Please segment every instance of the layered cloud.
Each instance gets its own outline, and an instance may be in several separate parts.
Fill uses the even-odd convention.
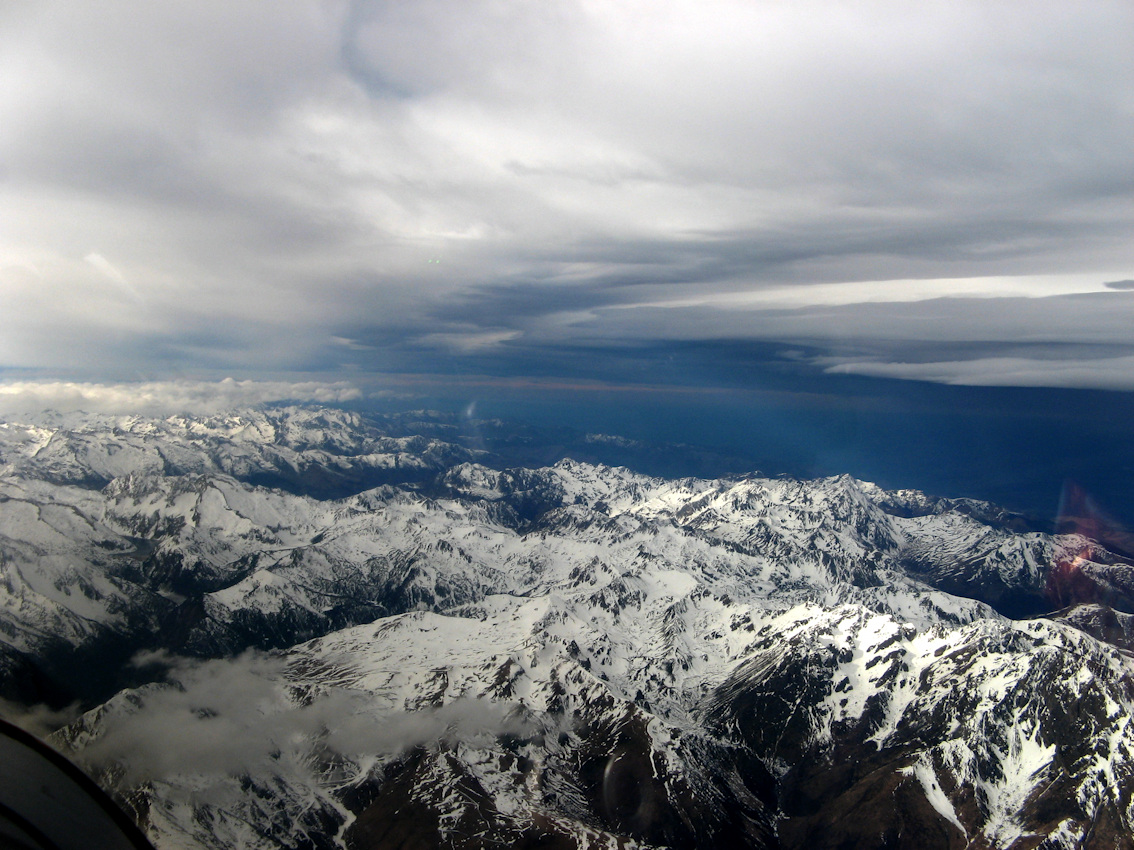
[[[852,374],[910,380],[921,380],[953,385],[986,386],[1071,387],[1110,389],[1129,392],[1134,390],[1134,355],[1107,358],[1059,360],[1015,357],[977,358],[961,361],[906,363],[859,361],[838,362],[826,368],[832,374]]]
[[[1009,316],[989,342],[1036,344],[1061,341],[1080,302],[1037,297],[1123,290],[1134,269],[1134,181],[1127,152],[1134,133],[1134,9],[1127,2],[1011,4],[800,3],[670,0],[653,3],[308,0],[290,4],[202,2],[15,5],[0,14],[0,365],[66,372],[112,370],[156,377],[188,368],[251,375],[271,370],[421,368],[459,372],[494,350],[499,371],[518,374],[530,352],[624,345],[624,340],[753,339],[870,340],[880,327],[877,304],[960,298],[942,307],[962,342],[990,315]],[[923,340],[918,322],[900,310],[885,329],[894,364],[912,359],[899,343]],[[1023,327],[1009,318],[1026,298],[1039,326]],[[1129,324],[1130,302],[1109,302]]]

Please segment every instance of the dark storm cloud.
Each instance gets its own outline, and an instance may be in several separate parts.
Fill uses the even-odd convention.
[[[290,4],[204,2],[9,5],[0,15],[0,212],[0,366],[125,369],[143,364],[152,376],[200,367],[254,374],[266,369],[387,369],[409,350],[444,353],[454,367],[494,351],[501,369],[515,373],[522,352],[588,349],[632,339],[839,339],[879,332],[894,343],[885,362],[904,363],[899,339],[920,339],[919,322],[932,326],[932,339],[974,341],[998,330],[1000,341],[1057,342],[1067,334],[1060,301],[1028,296],[1116,289],[1134,266],[1134,169],[1127,151],[1134,129],[1134,9],[1126,3],[953,4],[714,2],[360,2],[316,0]],[[950,294],[945,281],[1016,280],[943,307],[940,320],[908,307],[878,307]],[[730,297],[845,283],[838,304],[727,303]],[[1120,317],[1132,318],[1126,301],[1109,303]]]

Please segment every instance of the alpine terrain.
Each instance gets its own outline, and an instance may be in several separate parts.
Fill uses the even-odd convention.
[[[989,503],[882,489],[846,476],[809,481],[747,475],[715,480],[652,478],[621,467],[565,459],[536,469],[511,464],[503,445],[470,438],[445,416],[423,413],[368,417],[335,409],[289,407],[196,417],[43,416],[0,424],[0,692],[9,715],[72,706],[70,720],[49,739],[114,795],[160,848],[981,848],[1134,848],[1134,570],[1117,547],[1077,533],[1052,534]],[[593,445],[617,448],[617,439],[592,434]]]

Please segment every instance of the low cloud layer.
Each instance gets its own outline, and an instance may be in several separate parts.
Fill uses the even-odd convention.
[[[46,705],[40,704],[28,706],[5,699],[0,697],[0,718],[43,739],[61,727],[75,720],[80,714],[78,703],[59,709],[53,709]]]
[[[60,7],[35,0],[0,12],[0,127],[20,128],[0,137],[0,366],[103,381],[111,374],[153,379],[189,372],[254,376],[270,372],[422,370],[460,374],[496,352],[498,374],[521,374],[526,353],[544,346],[618,348],[623,327],[657,342],[719,337],[718,316],[736,340],[773,338],[779,310],[811,302],[815,340],[873,334],[879,323],[836,324],[857,304],[962,296],[952,321],[959,341],[988,314],[1010,317],[1014,299],[1054,294],[1051,281],[1078,281],[1058,293],[1123,290],[1134,272],[1134,184],[1129,175],[1129,139],[1134,136],[1134,6],[1115,0],[1074,7],[1051,0],[1028,6],[970,1],[942,4],[666,0],[656,3],[305,0],[287,4],[209,0]],[[1044,299],[1039,329],[1008,321],[995,330],[997,342],[1043,343],[1064,304]],[[884,327],[888,340],[920,340],[918,323],[900,315]],[[845,310],[824,318],[819,303],[834,287]],[[796,342],[794,320],[776,338]],[[1114,302],[1129,327],[1131,304]]]
[[[106,384],[62,381],[15,381],[0,383],[0,415],[15,415],[46,410],[116,414],[145,414],[208,413],[271,402],[314,402],[324,404],[337,404],[362,398],[362,391],[346,382],[299,382],[236,380],[230,378],[218,382],[179,381]]]
[[[444,740],[474,740],[482,736],[523,732],[520,722],[507,718],[508,706],[475,699],[458,700],[439,708],[413,712],[389,711],[371,694],[341,689],[318,691],[309,700],[298,703],[289,698],[286,659],[250,651],[229,660],[196,661],[158,653],[137,659],[139,664],[164,666],[170,685],[148,685],[131,698],[118,700],[99,718],[99,734],[83,746],[77,756],[95,771],[114,768],[125,788],[149,780],[177,781],[178,777],[201,775],[215,778],[272,772],[275,765],[331,753],[353,759],[393,757],[411,748]]]

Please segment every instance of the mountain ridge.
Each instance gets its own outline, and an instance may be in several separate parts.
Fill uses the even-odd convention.
[[[4,696],[24,702],[85,698],[91,709],[53,738],[124,800],[161,846],[303,847],[434,846],[911,846],[926,834],[940,847],[1131,846],[1131,676],[1129,567],[1121,556],[1081,534],[1044,534],[988,503],[888,490],[844,476],[806,481],[785,478],[667,479],[566,459],[542,468],[491,468],[483,454],[432,436],[383,433],[380,421],[341,412],[289,407],[215,417],[76,419],[58,427],[0,426],[0,631]],[[343,497],[293,486],[314,467],[363,488]],[[155,762],[145,736],[171,730],[183,763]],[[96,658],[106,675],[83,694],[68,677]],[[218,729],[237,753],[213,752]],[[370,474],[396,475],[369,488]]]

